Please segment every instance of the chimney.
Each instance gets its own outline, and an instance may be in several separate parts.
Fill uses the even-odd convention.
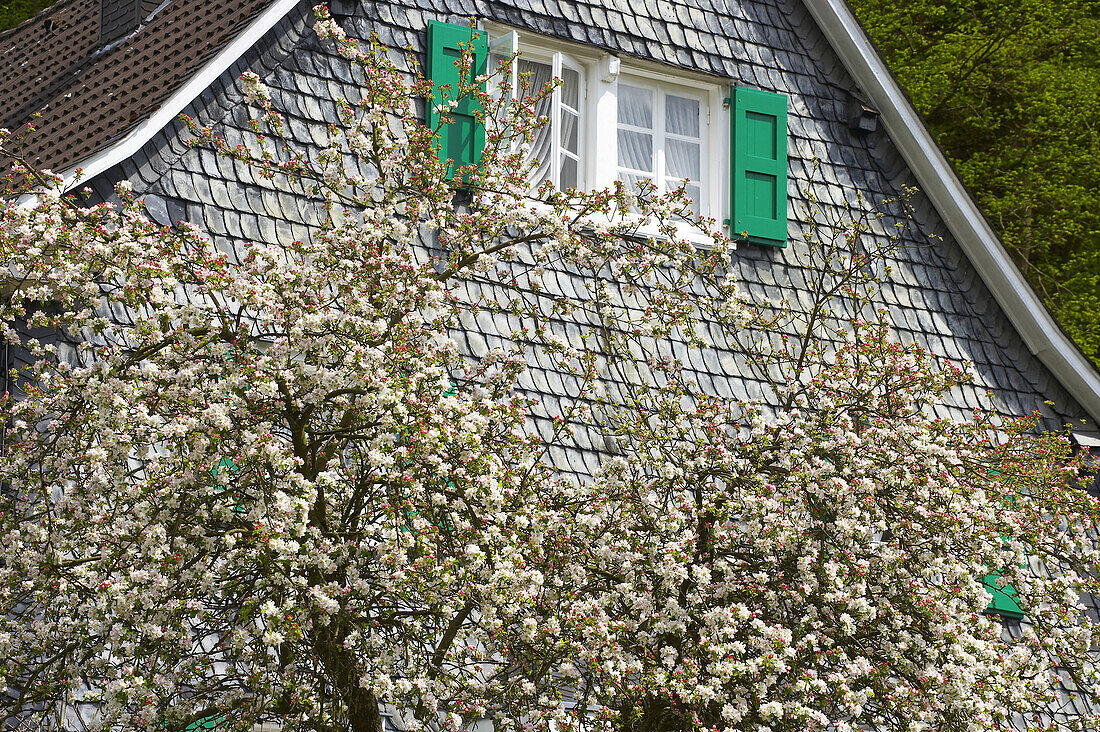
[[[110,44],[124,37],[139,27],[142,19],[142,0],[100,0],[100,27],[99,42],[101,46]]]

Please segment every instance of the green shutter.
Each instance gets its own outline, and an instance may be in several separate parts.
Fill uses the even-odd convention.
[[[239,472],[239,467],[231,458],[222,458],[217,465],[212,468],[211,471],[213,477],[217,477],[219,469],[223,469],[224,468],[233,473]]]
[[[1003,617],[1016,619],[1023,618],[1025,614],[1018,602],[1018,594],[1010,584],[999,588],[997,582],[1000,575],[999,571],[982,577],[982,583],[991,596],[991,601],[985,612],[992,615],[999,615]]]
[[[1001,575],[998,570],[982,577],[982,582],[988,592],[991,596],[991,600],[984,612],[990,615],[999,615],[1006,618],[1023,618],[1025,614],[1018,601],[1018,592],[1010,585],[999,587],[997,581]],[[1001,471],[990,467],[988,474],[992,479],[1001,475]],[[1014,506],[1015,498],[1009,498],[1009,502]],[[1002,541],[1007,541],[1007,537],[1002,534]],[[1020,566],[1026,569],[1026,563]]]
[[[213,716],[209,716],[191,723],[187,728],[185,732],[206,732],[216,730],[218,725],[218,718]]]
[[[787,233],[787,96],[753,89],[732,87],[730,100],[731,114],[731,181],[730,230],[732,238],[773,246],[786,247]]]
[[[434,83],[435,91],[427,110],[427,125],[433,129],[439,126],[440,115],[436,107],[446,101],[456,99],[459,82],[459,71],[455,64],[463,52],[460,44],[465,45],[472,51],[472,75],[486,74],[488,47],[485,33],[473,28],[429,20],[427,35],[427,76]],[[460,100],[457,108],[446,115],[455,120],[439,129],[439,150],[441,157],[454,161],[448,172],[448,178],[452,178],[458,166],[477,164],[485,144],[485,129],[476,116],[480,108],[476,100],[467,97]],[[449,89],[445,91],[440,88],[447,85]]]

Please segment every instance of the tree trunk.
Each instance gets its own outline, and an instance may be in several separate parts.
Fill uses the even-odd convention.
[[[690,713],[686,710],[673,708],[667,701],[646,696],[621,707],[621,715],[615,732],[686,732],[694,727]]]
[[[351,732],[382,732],[382,721],[377,698],[370,690],[360,686],[359,681],[361,670],[353,655],[342,644],[348,633],[342,628],[331,624],[327,626],[316,628],[313,633],[313,646],[336,693],[343,701],[347,708]]]

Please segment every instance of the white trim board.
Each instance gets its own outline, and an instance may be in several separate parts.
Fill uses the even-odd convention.
[[[182,86],[170,95],[153,114],[138,124],[122,138],[62,173],[65,191],[74,188],[77,170],[82,171],[81,181],[87,181],[136,154],[153,136],[175,120],[182,111],[265,35],[275,25],[295,7],[300,0],[275,0],[240,33],[209,61]]]
[[[1089,361],[1063,332],[1016,266],[944,156],[933,138],[865,34],[845,0],[805,0],[806,6],[838,56],[859,87],[878,109],[887,132],[916,177],[922,191],[931,201],[970,261],[1028,347],[1095,421],[1100,423],[1100,376]]]
[[[1092,449],[1100,448],[1100,436],[1093,434],[1076,432],[1072,435],[1078,445]]]

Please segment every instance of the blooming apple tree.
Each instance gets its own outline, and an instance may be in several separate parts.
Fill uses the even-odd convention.
[[[878,217],[858,212],[853,221],[809,221],[806,252],[816,273],[810,302],[752,304],[726,282],[695,298],[701,322],[747,354],[746,374],[765,386],[759,400],[722,399],[700,387],[689,367],[655,339],[606,333],[612,380],[623,387],[614,397],[593,395],[600,430],[614,438],[621,454],[607,461],[589,486],[586,513],[560,526],[555,538],[582,551],[584,572],[552,577],[560,590],[545,615],[574,617],[560,672],[597,717],[622,730],[940,729],[944,730],[1094,728],[1095,715],[1051,716],[1073,697],[1093,705],[1099,681],[1094,663],[1100,637],[1092,596],[1097,592],[1097,500],[1085,492],[1087,456],[1076,454],[1065,435],[1036,432],[1037,416],[1014,420],[983,411],[964,423],[938,419],[929,410],[970,378],[962,370],[897,341],[875,302],[893,244],[869,250],[867,238]],[[991,613],[991,592],[1010,592],[1024,619]],[[541,658],[562,632],[556,624],[525,651]]]
[[[311,157],[288,143],[277,107],[258,77],[241,78],[255,113],[254,140],[239,146],[192,122],[193,140],[250,165],[261,181],[289,181],[314,202],[318,221],[307,240],[223,250],[191,225],[154,225],[123,183],[116,203],[82,205],[52,176],[22,169],[0,214],[4,339],[34,356],[8,380],[0,488],[0,723],[28,719],[100,729],[184,729],[199,722],[242,731],[265,721],[291,729],[381,732],[383,710],[411,729],[459,730],[486,718],[502,729],[924,729],[1042,728],[1061,677],[1086,693],[1097,683],[1089,659],[1098,639],[1081,600],[1095,586],[1094,505],[1065,440],[981,414],[965,425],[929,418],[926,410],[966,376],[894,341],[874,307],[863,220],[820,242],[813,225],[802,247],[823,257],[811,309],[746,301],[725,271],[731,245],[710,220],[694,218],[682,191],[530,189],[527,147],[541,121],[534,112],[544,90],[510,88],[505,73],[490,96],[464,56],[456,95],[476,98],[489,132],[480,164],[451,171],[411,100],[435,98],[431,82],[401,74],[380,45],[355,43],[319,6],[316,29],[359,73],[363,98],[343,101],[327,147]],[[736,344],[767,388],[756,401],[721,398],[699,387],[669,344],[711,349],[714,332]],[[593,477],[562,477],[547,451],[583,432],[605,436],[618,450]],[[533,352],[561,374],[567,389],[557,413],[535,402],[521,388]],[[985,610],[990,598],[980,579],[995,573],[1016,591],[1027,622],[1011,636]],[[487,320],[496,346],[477,358],[459,349],[454,334]],[[556,288],[554,272],[575,278],[580,295]],[[699,250],[681,236],[688,226],[712,245]],[[562,337],[565,322],[584,324],[582,337]]]
[[[467,188],[458,194],[409,100],[432,95],[430,83],[401,76],[380,47],[360,49],[319,7],[317,31],[362,71],[363,99],[342,103],[343,126],[331,129],[331,144],[313,161],[281,144],[283,122],[256,76],[241,79],[257,111],[253,146],[233,147],[196,125],[194,141],[251,164],[261,178],[288,178],[316,200],[319,224],[308,240],[224,252],[191,226],[161,227],[149,221],[122,183],[118,203],[84,206],[62,194],[59,179],[24,170],[0,216],[0,246],[9,284],[0,314],[6,341],[30,352],[34,364],[17,373],[3,405],[5,420],[0,551],[0,682],[11,692],[0,701],[0,719],[52,716],[56,723],[115,729],[183,728],[205,719],[239,730],[269,720],[288,728],[380,730],[380,704],[399,711],[406,725],[461,729],[473,719],[495,715],[504,726],[565,714],[559,695],[544,685],[538,692],[508,664],[506,638],[531,634],[530,607],[543,588],[540,539],[579,499],[541,458],[543,445],[524,429],[530,401],[513,388],[526,343],[541,343],[582,380],[588,364],[546,331],[547,315],[531,305],[539,280],[501,282],[500,298],[473,300],[456,283],[525,248],[544,264],[558,259],[641,277],[655,262],[642,241],[625,237],[642,226],[670,227],[687,204],[680,196],[530,191],[523,142],[531,137],[539,89],[493,101],[467,73],[461,94],[479,94],[494,127],[479,168],[460,171]],[[451,337],[465,314],[488,307],[516,319],[517,339],[475,361],[462,357]],[[665,308],[669,328],[692,309],[672,281],[646,295]],[[445,253],[433,258],[421,244],[428,238]]]

